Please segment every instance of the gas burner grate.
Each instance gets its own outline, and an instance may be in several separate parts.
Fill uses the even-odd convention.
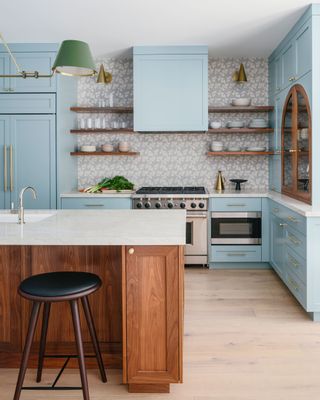
[[[204,187],[198,187],[194,186],[186,187],[179,186],[176,186],[172,187],[143,187],[138,190],[137,190],[136,194],[151,194],[149,195],[156,194],[167,194],[165,195],[175,194],[179,195],[180,194],[206,194],[206,191]]]

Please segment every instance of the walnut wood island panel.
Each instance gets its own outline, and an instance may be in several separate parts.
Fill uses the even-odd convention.
[[[106,368],[123,368],[123,383],[128,384],[128,392],[169,392],[170,383],[182,383],[182,359],[184,271],[183,252],[185,236],[185,212],[162,211],[156,216],[147,215],[149,228],[143,227],[137,219],[143,217],[140,211],[76,211],[59,211],[42,222],[26,224],[23,228],[12,224],[0,224],[0,367],[18,367],[32,305],[17,295],[18,284],[29,275],[59,270],[86,271],[99,275],[103,283],[103,287],[89,298]],[[52,304],[52,315],[50,319],[46,354],[76,354],[70,311],[67,303]],[[86,354],[93,354],[84,316],[80,315]],[[28,367],[36,367],[40,333],[38,328]],[[86,244],[82,244],[83,238],[78,233],[80,228],[72,229],[72,225],[83,212],[82,230],[86,229]],[[45,360],[45,367],[60,367],[64,360],[49,358]],[[55,235],[42,240],[43,244],[39,244],[38,230]],[[87,360],[87,366],[96,368],[94,357]],[[116,220],[123,225],[123,236],[120,227],[112,228]],[[129,240],[134,224],[137,235]],[[95,218],[105,225],[95,228]],[[76,360],[71,366],[77,367]],[[19,230],[19,236],[14,235]]]

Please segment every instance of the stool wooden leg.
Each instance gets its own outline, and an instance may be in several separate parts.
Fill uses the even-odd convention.
[[[87,296],[81,298],[82,303],[86,319],[90,334],[94,349],[98,364],[100,372],[102,382],[107,382],[107,378],[106,376],[102,358],[99,344],[95,328],[89,303]]]
[[[43,313],[42,326],[40,344],[39,351],[38,366],[37,373],[36,382],[40,382],[42,377],[43,362],[44,360],[46,342],[48,326],[49,317],[50,313],[51,303],[47,302],[44,303]]]
[[[71,300],[70,303],[72,315],[75,336],[78,354],[78,360],[80,372],[81,381],[82,385],[83,396],[84,400],[89,400],[89,395],[87,377],[86,371],[84,354],[80,322],[78,304],[77,300]]]
[[[30,351],[38,319],[41,302],[34,302],[33,305],[29,323],[28,331],[24,348],[21,363],[15,392],[13,400],[19,400],[27,367]]]

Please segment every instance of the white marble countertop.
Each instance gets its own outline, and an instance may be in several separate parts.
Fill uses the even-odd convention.
[[[62,198],[99,198],[114,197],[119,198],[117,197],[122,197],[131,198],[135,191],[131,191],[119,192],[114,191],[99,193],[89,193],[76,191],[73,191],[69,192],[61,193],[60,196]]]
[[[38,222],[28,222],[22,226],[14,221],[9,223],[0,222],[0,245],[127,245],[184,245],[186,234],[186,210],[155,210],[151,212],[147,210],[48,210],[31,211],[25,212],[26,218],[31,214],[47,214],[48,217]],[[5,214],[4,210],[1,215]]]
[[[268,197],[269,193],[268,191],[263,191],[257,190],[253,191],[245,190],[238,191],[232,190],[226,190],[222,192],[217,191],[213,191],[209,192],[209,198],[220,197],[228,197],[228,198],[232,197],[236,198],[241,197],[254,197],[252,198],[259,197]]]

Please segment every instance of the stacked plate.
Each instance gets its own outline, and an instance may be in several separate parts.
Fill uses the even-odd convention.
[[[244,126],[244,122],[242,121],[230,121],[227,123],[227,127],[230,128],[243,128]]]
[[[255,146],[257,147],[251,146],[253,147],[248,147],[247,146],[246,151],[251,152],[262,152],[266,151],[266,147],[261,147]]]
[[[268,123],[266,119],[262,118],[255,118],[250,121],[249,126],[251,128],[266,128],[268,127]]]

